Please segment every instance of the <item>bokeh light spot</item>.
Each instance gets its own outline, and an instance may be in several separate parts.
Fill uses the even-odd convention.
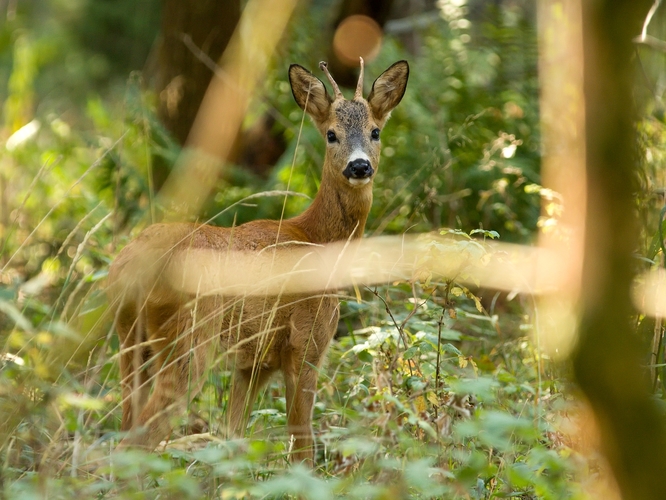
[[[382,37],[382,30],[378,23],[370,17],[362,15],[353,15],[344,19],[337,28],[334,36],[333,43],[335,54],[342,63],[349,66],[357,66],[359,61],[359,57],[363,57],[367,61],[373,60],[378,54],[381,47]]]

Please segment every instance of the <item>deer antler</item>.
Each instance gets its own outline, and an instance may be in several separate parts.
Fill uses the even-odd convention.
[[[358,81],[354,97],[355,101],[357,99],[361,99],[363,96],[363,88],[364,66],[364,61],[362,57],[359,57],[360,61],[360,72]]]
[[[333,88],[335,99],[339,98],[343,96],[337,84],[328,70],[327,63],[323,61],[319,63],[320,69],[325,73],[331,84]]]

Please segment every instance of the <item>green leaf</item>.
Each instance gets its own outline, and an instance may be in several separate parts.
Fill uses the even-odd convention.
[[[461,340],[462,334],[461,332],[451,329],[442,329],[441,334],[441,339],[446,340],[453,341],[457,341]]]
[[[457,356],[461,356],[462,352],[450,343],[447,343],[441,346],[442,352],[454,354]]]
[[[490,230],[479,229],[475,229],[470,232],[470,235],[481,234],[485,237],[487,237],[493,239],[499,239],[500,236],[498,232]]]
[[[228,454],[227,450],[222,448],[214,447],[210,446],[199,450],[195,450],[192,454],[195,459],[199,461],[204,463],[213,465],[225,458]]]
[[[419,350],[416,346],[412,346],[405,351],[402,356],[404,360],[409,360],[413,358],[419,354]]]
[[[426,385],[425,381],[421,378],[416,376],[409,376],[405,381],[406,387],[413,391],[419,391],[424,389]]]
[[[361,361],[365,363],[372,363],[373,359],[373,354],[366,350],[362,350],[357,353],[357,358]]]
[[[524,463],[513,463],[515,464],[510,464],[507,471],[508,477],[512,485],[517,488],[525,488],[531,485],[534,479],[534,472],[529,469]]]
[[[11,303],[0,299],[0,311],[7,315],[15,324],[17,328],[27,332],[33,332],[34,330],[33,326],[29,320]]]
[[[494,399],[496,390],[500,386],[495,379],[486,377],[480,377],[478,378],[464,378],[450,381],[449,383],[452,390],[459,395],[468,394],[476,396],[481,401],[489,401]]]

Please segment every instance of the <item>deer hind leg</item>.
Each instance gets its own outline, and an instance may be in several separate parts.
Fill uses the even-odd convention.
[[[122,344],[123,351],[120,356],[120,366],[122,397],[122,410],[121,431],[129,431],[135,424],[136,418],[141,412],[149,398],[150,391],[149,374],[144,364],[148,358],[148,354],[146,350],[137,348],[132,345]]]
[[[140,317],[134,304],[125,304],[119,310],[117,316],[117,330],[121,345],[120,360],[120,368],[122,396],[122,410],[121,431],[127,431],[133,426],[135,418],[139,415],[149,397],[150,389],[147,370],[145,363],[148,354],[147,349],[139,347],[141,343],[145,341],[145,331]]]
[[[182,412],[184,408],[200,391],[205,380],[205,374],[212,361],[216,348],[214,327],[215,319],[212,314],[202,314],[201,324],[195,324],[189,310],[183,310],[170,319],[155,333],[155,337],[162,337],[164,341],[155,344],[156,357],[154,370],[156,373],[153,391],[145,406],[140,413],[131,431],[120,443],[120,447],[140,447],[150,450],[156,448],[163,439],[167,438],[172,428],[172,418]]]

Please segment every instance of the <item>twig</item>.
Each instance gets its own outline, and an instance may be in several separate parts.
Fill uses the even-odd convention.
[[[14,230],[17,222],[25,205],[32,194],[34,188],[41,178],[43,174],[50,172],[62,159],[62,155],[60,155],[54,160],[44,162],[28,188],[21,204],[15,212],[15,215],[8,230],[7,234],[4,239],[3,246],[0,252],[0,254],[4,254],[4,249],[8,242],[10,237]]]
[[[655,326],[653,332],[653,351],[651,355],[654,359],[654,363],[656,364],[658,360],[659,354],[662,351],[664,339],[662,325],[662,318],[658,317],[655,322]],[[666,268],[666,248],[664,244],[664,239],[663,226],[666,215],[666,205],[660,210],[658,230],[660,248],[662,252],[662,267]],[[658,367],[656,366],[651,369],[652,373],[653,391],[656,391],[658,382]]]
[[[641,37],[644,41],[647,36],[647,29],[653,17],[661,3],[661,0],[655,0],[645,19],[641,33]]]
[[[218,77],[224,80],[228,83],[230,83],[229,77],[216,62],[212,59],[201,49],[195,44],[189,34],[181,33],[181,39],[187,48],[191,51],[194,56],[198,59]]]
[[[439,390],[440,384],[440,366],[441,344],[441,339],[442,329],[444,317],[446,306],[443,306],[441,314],[438,320],[438,340],[437,347],[436,368],[435,387],[436,391]]]
[[[666,52],[666,42],[650,35],[646,35],[644,36],[639,36],[635,37],[632,41],[637,44],[647,46],[654,49],[662,52]]]
[[[428,12],[422,13],[407,17],[388,21],[384,26],[384,30],[387,34],[396,35],[407,33],[426,28],[441,20],[441,16],[439,10],[434,10]]]
[[[406,339],[404,333],[403,328],[398,324],[389,307],[385,299],[379,295],[376,289],[369,289],[374,295],[382,301],[385,307],[385,310],[392,320],[395,327],[398,331],[401,339],[402,339],[405,349],[406,350],[408,348]],[[407,363],[410,372],[410,376],[413,376],[413,372],[410,363]],[[394,364],[392,361],[392,365]]]
[[[0,271],[3,272],[26,245],[29,241],[37,232],[41,226],[62,203],[66,200],[70,193],[88,174],[90,172],[101,164],[104,159],[124,138],[128,134],[125,131],[110,147],[106,149],[102,155],[70,186],[61,198],[61,199],[56,202],[47,213],[34,228],[31,233],[27,236],[23,242],[15,251]]]
[[[405,327],[407,323],[416,313],[420,307],[427,303],[427,299],[425,299],[421,302],[417,304],[417,299],[416,295],[417,295],[413,284],[412,287],[412,293],[414,300],[415,298],[414,304],[414,308],[410,311],[406,317],[402,322],[400,326],[401,331]]]
[[[237,89],[238,85],[230,79],[228,74],[207,54],[194,43],[189,34],[182,33],[180,37],[184,44],[192,53],[196,58],[200,61],[218,77],[226,83]],[[286,117],[276,110],[274,106],[264,98],[260,98],[264,103],[268,105],[268,113],[286,128],[290,128],[294,126]]]
[[[440,367],[441,345],[441,336],[444,317],[445,311],[449,304],[449,298],[452,281],[447,281],[445,287],[444,304],[442,307],[442,312],[438,321],[438,336],[437,351],[436,368],[435,391],[439,390],[440,382]]]

